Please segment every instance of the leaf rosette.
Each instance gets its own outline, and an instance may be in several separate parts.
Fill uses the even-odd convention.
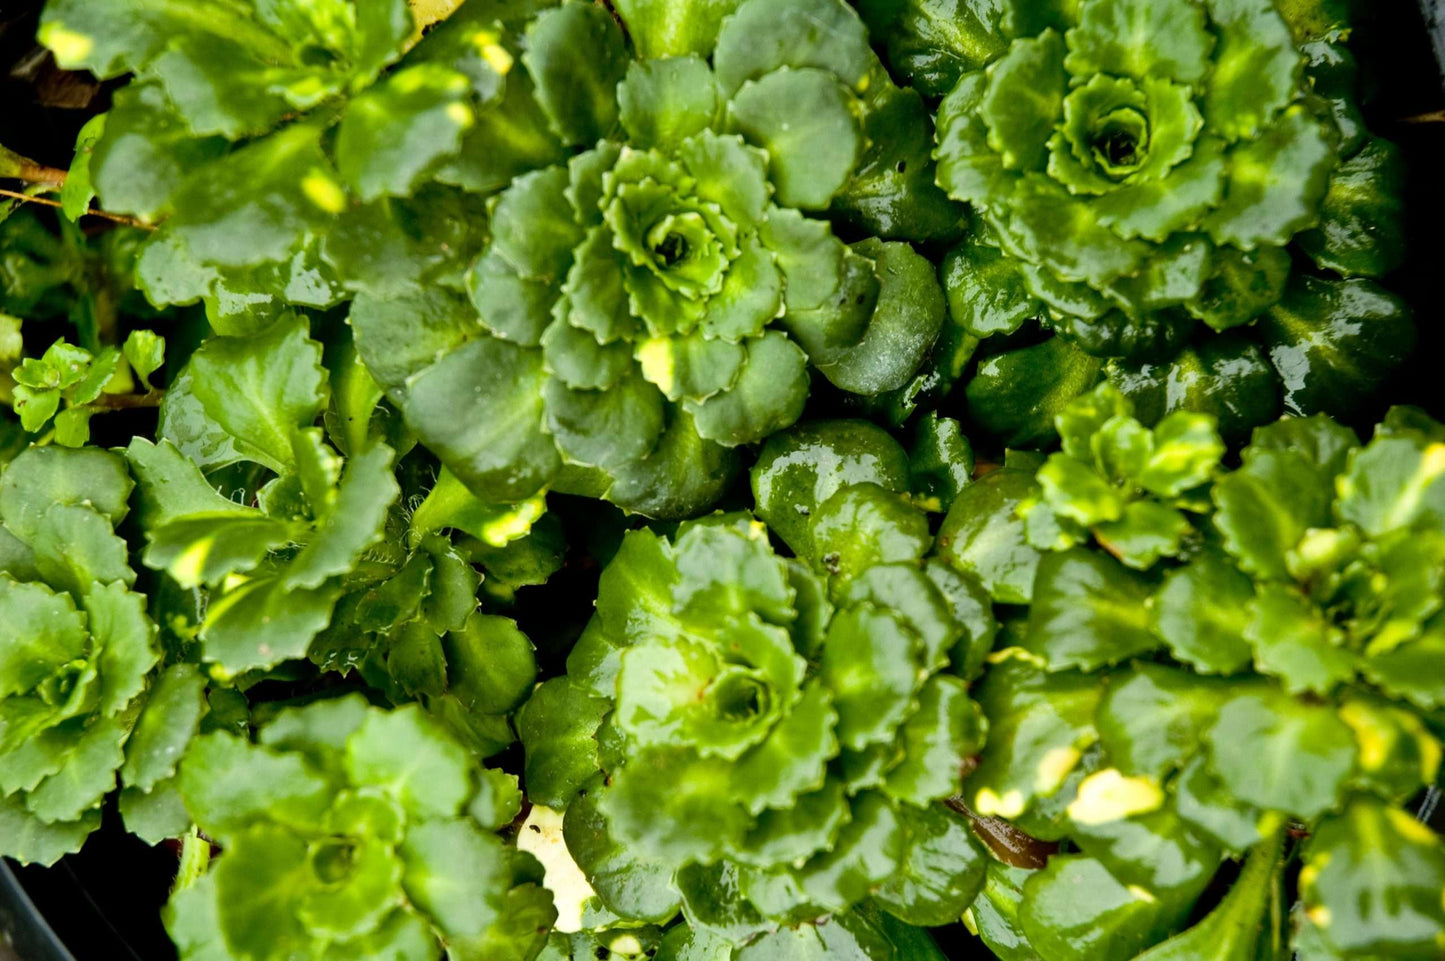
[[[417,707],[378,710],[356,695],[278,711],[253,741],[219,730],[196,739],[180,766],[180,791],[200,828],[224,848],[211,871],[175,893],[164,914],[182,958],[386,957],[419,961],[447,956],[466,959],[529,959],[537,954],[556,915],[535,861],[494,833],[514,819],[522,801],[515,778],[494,770],[476,768],[468,752]]]
[[[928,157],[893,158],[929,124],[923,111],[886,141],[872,125],[900,99],[916,102],[889,82],[855,13],[839,0],[790,0],[782,6],[749,0],[723,19],[706,49],[634,60],[618,25],[596,4],[566,3],[541,13],[526,27],[523,53],[508,82],[530,78],[550,130],[567,148],[565,162],[524,173],[490,202],[490,239],[466,278],[471,305],[426,289],[404,297],[358,298],[351,315],[362,355],[421,437],[462,481],[488,500],[518,500],[544,487],[607,498],[630,510],[666,518],[693,515],[716,500],[736,468],[735,448],[760,441],[797,420],[809,395],[811,366],[842,391],[873,397],[905,387],[929,357],[947,313],[934,268],[906,244],[875,238],[845,245],[819,213],[858,219],[882,237],[908,227],[844,208],[860,195],[889,197],[888,210],[905,210],[931,196]],[[434,332],[424,346],[399,344],[423,315]],[[874,182],[885,160],[912,174],[902,184]]]
[[[978,584],[926,556],[933,544],[924,514],[906,502],[887,463],[902,461],[902,450],[876,428],[834,424],[819,434],[812,426],[771,440],[760,468],[760,512],[781,507],[800,487],[819,499],[810,525],[787,528],[797,557],[776,554],[763,524],[746,514],[720,514],[683,524],[670,539],[645,530],[629,532],[602,576],[596,615],[568,658],[568,676],[545,682],[517,715],[533,800],[565,809],[567,844],[605,908],[625,918],[663,922],[680,908],[689,921],[737,943],[788,920],[801,921],[846,909],[868,898],[910,924],[943,924],[970,901],[982,876],[981,852],[962,820],[935,803],[956,791],[962,763],[982,744],[986,726],[961,675],[991,644],[993,622]],[[841,459],[875,480],[844,483],[832,469]],[[832,459],[817,455],[830,433]]]
[[[130,590],[135,581],[125,541],[113,531],[126,515],[133,485],[122,457],[94,448],[31,447],[11,461],[0,476],[0,621],[6,626],[0,652],[0,852],[23,861],[49,863],[77,849],[100,824],[102,800],[115,787],[151,672],[161,659],[156,627],[148,615],[145,597]]]
[[[1272,0],[1086,0],[1075,8],[961,5],[951,42],[940,28],[930,42],[968,60],[938,109],[938,177],[950,197],[970,203],[978,215],[973,235],[948,256],[949,295],[964,326],[981,338],[1010,333],[1035,320],[1067,341],[1064,350],[1085,380],[1105,371],[1116,384],[1159,394],[1165,413],[1179,408],[1214,412],[1232,437],[1279,414],[1341,411],[1379,386],[1385,373],[1408,353],[1414,334],[1404,304],[1371,280],[1400,262],[1400,159],[1393,145],[1368,135],[1359,123],[1344,29],[1311,36],[1299,9],[1285,15]],[[970,401],[1010,444],[1032,440],[1010,420],[1010,390],[1037,367],[1007,345],[970,388]],[[1354,299],[1358,321],[1348,329],[1335,303]],[[1340,359],[1316,349],[1324,341],[1338,344]],[[1372,239],[1363,221],[1387,225]],[[1294,267],[1313,259],[1320,273]]]
[[[1287,933],[1268,921],[1282,884],[1295,877],[1304,897],[1292,938],[1301,955],[1432,957],[1445,937],[1445,843],[1400,806],[1438,779],[1442,750],[1435,725],[1442,702],[1437,665],[1445,564],[1445,429],[1416,410],[1394,408],[1367,444],[1326,417],[1288,418],[1257,430],[1233,470],[1219,465],[1220,446],[1205,420],[1196,441],[1173,449],[1136,423],[1117,393],[1105,386],[1075,401],[1057,420],[1065,448],[1030,471],[1006,468],[964,489],[942,528],[955,566],[977,573],[998,602],[1029,601],[1027,614],[1010,623],[976,694],[990,722],[990,739],[962,794],[978,816],[1003,818],[1036,839],[1069,841],[1077,850],[1021,877],[1016,915],[986,937],[1022,937],[1046,961],[1074,958],[1188,957],[1232,929],[1230,958],[1251,958],[1260,937],[1280,943]],[[1203,922],[1173,938],[1227,855],[1250,852],[1241,880]],[[1171,513],[1168,525],[1120,536],[1136,504]],[[1017,516],[1012,523],[972,521],[973,510],[1011,502]],[[1279,847],[1280,830],[1290,821],[1310,838],[1299,852]],[[1032,568],[1027,593],[1016,588],[1019,567]],[[1151,461],[1174,481],[1157,484]]]

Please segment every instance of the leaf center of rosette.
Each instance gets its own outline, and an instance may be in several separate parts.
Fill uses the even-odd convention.
[[[98,675],[94,665],[84,660],[73,660],[60,667],[35,688],[35,695],[47,705],[60,710],[63,715],[70,716],[86,713],[98,703],[99,695]]]
[[[1148,156],[1149,138],[1149,122],[1147,117],[1137,109],[1126,107],[1111,111],[1096,122],[1090,137],[1090,144],[1094,160],[1110,178],[1120,179],[1137,170]]]
[[[310,864],[313,872],[322,883],[329,885],[342,883],[349,878],[355,869],[357,849],[355,843],[348,839],[334,838],[320,842],[312,846],[309,856]]]

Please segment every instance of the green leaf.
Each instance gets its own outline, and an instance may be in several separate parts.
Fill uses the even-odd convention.
[[[871,261],[873,273],[880,285],[878,297],[862,337],[847,346],[833,346],[810,339],[803,341],[815,366],[836,386],[854,393],[872,395],[901,388],[916,374],[937,339],[946,317],[946,306],[933,264],[902,243],[883,243],[870,239],[853,245],[851,251]],[[795,337],[804,338],[804,327],[794,326]]]
[[[477,330],[477,319],[465,299],[450,291],[434,288],[424,288],[393,297],[382,298],[363,292],[353,300],[348,320],[354,335],[358,353],[373,377],[396,398],[408,380],[424,371],[436,361],[473,337]],[[498,293],[487,300],[503,299]]]
[[[1093,718],[1103,692],[1095,678],[1071,672],[1048,673],[1015,655],[990,668],[975,696],[990,724],[989,737],[977,769],[965,780],[964,793],[973,809],[982,816],[1018,817],[1041,798],[1053,796],[1079,763],[1085,750],[1099,739]]]
[[[1153,77],[1161,77],[1187,84],[1200,82],[1210,67],[1214,38],[1206,28],[1204,10],[1186,0],[1170,0],[1164,3],[1145,3],[1138,0],[1110,0],[1083,5],[1080,10],[1078,26],[1067,33],[1069,52],[1065,65],[1073,76],[1109,74],[1129,76],[1141,81]]]
[[[268,137],[257,139],[192,171],[177,188],[171,201],[176,211],[168,221],[167,232],[195,263],[247,268],[264,262],[289,260],[311,233],[346,208],[345,194],[320,147],[320,130],[313,122],[293,126]]]
[[[499,839],[464,821],[430,820],[409,827],[400,851],[406,867],[402,882],[409,897],[447,937],[465,944],[466,939],[482,937],[499,918],[504,908],[506,892],[511,880],[506,853]]]
[[[1404,236],[1397,228],[1403,217],[1402,185],[1404,174],[1404,165],[1399,149],[1389,141],[1371,136],[1356,154],[1343,162],[1333,173],[1321,209],[1319,227],[1300,235],[1299,244],[1319,266],[1345,276],[1381,277],[1399,266],[1404,256]]]
[[[756,79],[782,67],[814,68],[833,74],[841,83],[861,93],[874,64],[865,26],[854,11],[835,0],[785,0],[769,3],[747,0],[722,25],[714,55],[714,66],[724,91],[732,96],[747,80]]]
[[[981,845],[973,837],[964,819],[935,805],[907,813],[903,822],[906,844],[901,867],[874,895],[874,900],[888,912],[910,924],[928,927],[953,923],[974,900],[982,887],[988,860]]]
[[[1190,961],[1208,957],[1214,961],[1250,961],[1273,949],[1275,934],[1266,920],[1266,912],[1278,896],[1280,843],[1277,839],[1252,850],[1241,873],[1221,902],[1207,917],[1183,933],[1164,941],[1138,956],[1137,961]]]
[[[1282,299],[1260,318],[1259,325],[1272,364],[1281,374],[1286,409],[1298,413],[1335,410],[1374,395],[1414,348],[1415,336],[1410,310],[1402,299],[1367,279],[1334,281],[1307,275],[1296,275]]]
[[[1353,677],[1356,667],[1356,654],[1343,646],[1344,636],[1309,600],[1286,588],[1270,585],[1261,590],[1251,604],[1252,617],[1244,635],[1253,647],[1256,668],[1263,673],[1279,678],[1284,689],[1291,693],[1311,692],[1325,696],[1338,685]]]
[[[492,337],[478,338],[457,349],[413,379],[402,407],[409,425],[461,481],[482,499],[512,504],[535,494],[560,467],[556,446],[543,427],[543,372],[540,352],[528,351]]]
[[[311,590],[290,587],[280,577],[257,577],[210,600],[200,632],[206,660],[214,663],[225,677],[251,669],[270,667],[286,660],[304,658],[313,639],[330,623],[332,611],[343,589],[339,584],[327,584]]]
[[[0,837],[4,838],[0,851],[23,864],[52,865],[64,855],[79,851],[86,838],[101,825],[99,809],[88,811],[78,820],[48,824],[27,811],[20,797],[0,798]]]
[[[336,490],[334,507],[323,517],[315,535],[292,560],[285,573],[285,584],[291,588],[316,589],[330,578],[351,572],[366,550],[381,540],[388,510],[399,495],[399,488],[392,472],[393,451],[384,445],[378,444],[349,461]]]
[[[814,420],[774,435],[766,442],[752,471],[752,486],[757,515],[800,557],[814,557],[810,517],[841,488],[858,483],[874,483],[894,491],[906,490],[910,470],[904,451],[885,431],[867,422]]]
[[[227,143],[220,137],[195,138],[179,117],[159,81],[134,80],[115,91],[102,138],[93,147],[89,163],[90,177],[105,210],[132,214],[153,222],[166,207],[172,192],[189,171],[222,153]],[[158,244],[152,243],[143,248],[149,253],[158,250]]]
[[[118,797],[118,808],[126,830],[148,844],[157,845],[186,834],[192,827],[192,820],[185,807],[174,777],[160,782],[148,793],[136,788],[123,788]]]
[[[127,337],[123,347],[123,353],[125,358],[147,389],[153,389],[149,377],[164,365],[165,339],[151,330],[132,330]]]
[[[1261,814],[1258,809],[1237,800],[1210,771],[1207,759],[1201,754],[1189,762],[1172,784],[1175,810],[1192,828],[1215,841],[1228,850],[1237,852],[1252,848],[1270,831],[1278,826],[1278,814]]]
[[[152,529],[144,558],[146,565],[167,572],[181,587],[192,588],[205,584],[217,584],[230,575],[254,570],[270,553],[293,542],[298,532],[297,525],[237,506],[236,510],[190,514]]]
[[[977,577],[995,600],[1002,603],[1027,603],[1032,597],[1036,571],[1042,554],[1025,539],[1024,523],[1017,513],[1019,505],[1037,496],[1038,487],[1031,472],[1004,468],[985,475],[964,489],[951,505],[938,534],[938,552],[940,557],[960,571]]]
[[[676,862],[715,859],[739,845],[749,822],[745,809],[731,800],[735,790],[732,780],[732,765],[722,759],[698,757],[692,750],[655,749],[631,754],[624,766],[613,773],[612,788],[602,801],[602,811],[621,842],[634,847],[646,855]],[[667,785],[666,791],[660,791],[659,785]]]
[[[684,916],[694,928],[708,931],[732,942],[744,942],[768,927],[752,903],[742,895],[739,868],[727,862],[712,865],[687,865],[677,871],[676,883],[682,897],[681,904]]]
[[[472,612],[461,630],[448,633],[443,640],[450,691],[471,711],[481,714],[507,715],[528,698],[536,682],[537,668],[532,643],[512,619]]]
[[[250,744],[237,737],[220,731],[201,735],[193,741],[180,766],[178,783],[187,807],[201,827],[214,837],[226,839],[256,822],[270,821],[302,828],[316,828],[335,794],[335,785],[298,753],[274,750]]]
[[[900,496],[876,484],[862,483],[840,489],[821,505],[812,520],[816,567],[830,575],[830,591],[836,594],[845,589],[850,581],[877,564],[920,561],[932,543],[926,515]]]
[[[616,8],[626,25],[638,56],[644,60],[689,55],[704,55],[713,50],[722,21],[740,4],[741,0],[687,0],[681,3],[670,0],[618,0]]]
[[[1054,419],[1072,400],[1099,381],[1103,365],[1101,360],[1078,349],[1061,337],[1052,337],[1034,346],[1007,351],[983,359],[964,390],[970,413],[979,426],[1006,446],[1036,448],[1051,444],[1056,434]]]
[[[1231,142],[1257,136],[1297,94],[1302,63],[1291,32],[1274,4],[1265,0],[1215,0],[1208,9],[1219,39],[1213,54],[1214,72],[1207,86],[1204,103],[1206,122],[1211,128]]]
[[[1313,114],[1302,105],[1294,105],[1256,139],[1244,143],[1228,152],[1229,172],[1225,196],[1220,206],[1204,222],[1216,243],[1229,244],[1248,250],[1263,244],[1285,244],[1297,232],[1317,222],[1319,206],[1328,188],[1330,168],[1336,160],[1333,146]],[[1258,0],[1239,0],[1252,4]]]
[[[293,906],[308,886],[307,846],[303,838],[283,826],[263,823],[249,827],[229,840],[227,857],[218,862],[215,874],[217,924],[229,949],[243,956],[282,957],[308,949],[311,936]]]
[[[680,56],[666,59],[632,61],[617,92],[622,126],[626,129],[632,144],[640,148],[676,149],[687,139],[712,127],[719,111],[719,94],[712,71],[704,60],[696,56]]]
[[[346,743],[346,766],[353,784],[379,787],[392,794],[409,813],[421,818],[452,816],[458,813],[473,791],[470,775],[471,760],[465,750],[447,735],[445,731],[416,707],[408,706],[389,712],[372,712]]]
[[[1300,890],[1306,906],[1306,915],[1330,945],[1350,956],[1426,957],[1438,951],[1445,931],[1445,910],[1439,893],[1445,885],[1445,849],[1434,832],[1402,811],[1371,798],[1361,797],[1351,800],[1344,812],[1323,821],[1307,844]]]
[[[1138,664],[1113,679],[1100,704],[1096,721],[1101,741],[1112,763],[1128,775],[1146,775],[1162,781],[1169,772],[1184,765],[1201,748],[1203,731],[1213,720],[1220,704],[1226,699],[1228,688],[1210,679],[1197,677],[1186,671],[1154,664]]]
[[[101,674],[98,708],[102,714],[110,715],[120,712],[144,689],[146,677],[160,659],[155,626],[146,615],[146,597],[128,591],[121,582],[93,586],[82,599],[93,641],[98,649],[97,664]]]
[[[87,212],[95,195],[91,174],[91,157],[97,142],[103,136],[107,115],[103,114],[90,118],[77,133],[74,156],[60,193],[62,210],[66,217],[74,221]]]
[[[936,675],[926,682],[918,696],[918,709],[899,729],[899,740],[904,752],[904,759],[886,775],[884,791],[900,801],[918,806],[956,794],[959,788],[957,773],[965,762],[982,748],[987,725],[976,704],[967,698],[966,685],[956,677]]]
[[[700,402],[687,401],[700,436],[728,447],[757,442],[795,422],[802,413],[808,392],[807,359],[802,351],[780,332],[770,331],[747,343],[747,359],[736,382],[730,387]]]
[[[1016,332],[1027,321],[1042,314],[1043,305],[1030,294],[1017,260],[985,242],[975,234],[948,252],[943,261],[942,276],[950,311],[954,319],[973,335],[983,338]]]
[[[1436,529],[1445,524],[1445,443],[1429,443],[1418,437],[1384,437],[1376,439],[1350,459],[1348,471],[1338,481],[1339,496],[1337,510],[1342,519],[1357,525],[1369,535],[1377,537],[1398,529],[1427,524]]]
[[[326,373],[321,364],[321,346],[308,338],[308,324],[303,317],[282,318],[261,335],[242,339],[212,338],[192,355],[193,389],[206,414],[230,436],[243,455],[281,474],[295,466],[291,436],[297,428],[309,426],[325,407],[327,396]]]
[[[788,207],[809,210],[823,210],[849,180],[858,162],[864,144],[854,99],[849,91],[835,76],[819,69],[785,67],[744,84],[730,102],[731,116],[745,138],[768,152],[770,177],[779,202]]]
[[[0,698],[28,693],[69,661],[82,657],[87,653],[88,637],[84,620],[68,595],[55,593],[43,584],[18,583],[7,577],[0,577],[0,614],[9,628],[10,640],[0,651]]]
[[[106,795],[115,788],[117,771],[123,762],[122,745],[128,732],[122,722],[113,718],[98,718],[76,737],[62,756],[62,768],[46,778],[25,796],[26,809],[46,823],[71,822],[82,819],[86,812],[99,806]]]
[[[989,65],[987,87],[980,104],[980,116],[988,126],[988,145],[999,153],[1004,167],[1017,170],[1043,168],[1049,138],[1061,114],[1067,79],[1064,67],[1064,43],[1057,31],[1050,29],[1033,38],[1015,40],[1004,55]]]
[[[403,68],[350,101],[338,127],[335,148],[338,172],[365,203],[383,196],[404,196],[412,192],[421,179],[458,151],[463,136],[475,119],[467,98],[472,88],[465,75],[433,62]]]
[[[549,679],[538,686],[517,714],[516,727],[525,749],[526,760],[525,775],[528,796],[533,802],[564,809],[578,789],[599,770],[598,747],[594,736],[603,718],[611,709],[610,703],[585,691],[564,677]]]
[[[1223,476],[1211,492],[1217,508],[1214,520],[1222,535],[1224,548],[1233,556],[1243,571],[1267,579],[1287,578],[1286,555],[1299,545],[1308,529],[1329,527],[1333,479],[1293,451],[1255,447],[1245,449],[1242,467]]]
[[[1091,671],[1153,649],[1160,643],[1149,628],[1149,615],[1145,602],[1151,592],[1151,585],[1107,556],[1080,548],[1066,552],[1046,554],[1039,564],[1025,642],[1027,649],[1041,655],[1053,671],[1073,667]]]
[[[1024,885],[1019,920],[1030,944],[1043,956],[1056,961],[1126,961],[1154,942],[1181,911],[1136,886],[1127,886],[1114,878],[1098,860],[1078,854],[1051,857],[1046,867],[1030,876]]]
[[[53,505],[81,505],[94,510],[117,525],[127,514],[127,501],[133,485],[126,471],[124,459],[117,454],[97,448],[69,449],[50,447],[30,447],[10,461],[0,478],[0,517],[9,531],[22,540],[32,539],[41,527],[45,515]]]
[[[1306,818],[1317,816],[1335,806],[1354,766],[1357,750],[1352,732],[1331,707],[1301,702],[1265,686],[1258,691],[1243,691],[1221,705],[1217,718],[1205,734],[1214,770],[1231,793],[1242,801]]]
[[[1249,664],[1252,652],[1245,638],[1245,631],[1249,624],[1248,604],[1255,594],[1251,581],[1218,552],[1212,550],[1201,553],[1186,564],[1169,572],[1153,598],[1150,613],[1152,630],[1164,641],[1173,656],[1204,674],[1234,674]]]
[[[577,797],[566,809],[564,829],[567,848],[604,905],[624,918],[662,923],[674,916],[680,905],[679,895],[672,882],[675,864],[650,858],[619,843],[612,835],[598,805],[599,793],[606,789],[598,786]]]
[[[173,775],[186,747],[197,732],[205,708],[204,691],[206,682],[193,665],[176,664],[162,672],[149,693],[145,706],[125,747],[125,762],[120,774],[125,787],[150,793],[162,781]]]
[[[878,792],[865,792],[855,797],[852,803],[852,820],[845,824],[832,849],[815,857],[795,872],[801,885],[810,902],[838,911],[857,902],[897,871],[905,851],[906,840],[899,812]]]
[[[1091,785],[1107,779],[1117,785],[1114,769],[1103,769],[1081,781],[1077,799],[1067,807],[1072,821],[1071,837],[1084,853],[1098,859],[1114,878],[1127,884],[1136,885],[1167,901],[1194,898],[1212,877],[1221,860],[1219,848],[1210,841],[1195,834],[1168,805],[1135,814],[1127,807],[1111,811],[1112,796],[1099,801],[1091,797]]]
[[[588,4],[566,4],[540,14],[527,28],[527,49],[522,58],[536,86],[536,98],[548,117],[552,130],[568,146],[590,146],[608,135],[618,118],[616,88],[628,69],[623,34],[606,9]]]

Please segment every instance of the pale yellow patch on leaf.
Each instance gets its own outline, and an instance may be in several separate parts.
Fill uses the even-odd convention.
[[[1157,810],[1163,803],[1164,793],[1152,778],[1126,776],[1116,769],[1108,768],[1096,772],[1083,779],[1080,783],[1077,795],[1067,808],[1067,816],[1077,824],[1090,825],[1106,823]]]

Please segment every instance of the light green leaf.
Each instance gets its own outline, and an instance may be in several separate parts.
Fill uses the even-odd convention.
[[[1445,887],[1445,847],[1430,828],[1413,820],[1407,813],[1371,798],[1359,797],[1351,801],[1343,812],[1322,822],[1305,849],[1305,866],[1301,872],[1301,891],[1307,914],[1327,942],[1348,956],[1426,957],[1438,951],[1445,931],[1445,909],[1439,892]]]
[[[594,736],[603,718],[611,709],[610,702],[590,694],[565,677],[551,678],[538,686],[517,714],[516,727],[525,749],[525,776],[528,796],[533,802],[564,809],[578,789],[599,770],[598,746]]]
[[[988,127],[988,146],[1000,154],[1004,168],[1019,170],[1042,169],[1048,141],[1061,114],[1067,78],[1063,66],[1065,52],[1063,40],[1057,31],[1050,29],[1033,38],[1015,40],[1006,53],[990,65],[987,71],[987,87],[979,106],[979,114]]]
[[[610,133],[618,117],[616,88],[627,72],[625,45],[620,29],[605,8],[587,4],[565,4],[540,14],[527,28],[527,49],[522,58],[536,86],[536,97],[548,117],[553,131],[565,145],[589,147]]]
[[[695,55],[664,59],[633,61],[617,91],[621,121],[633,145],[642,148],[676,149],[686,139],[712,127],[719,111],[719,97],[713,73],[704,60]]]
[[[422,178],[459,150],[462,138],[474,121],[474,112],[467,100],[472,88],[465,75],[436,63],[423,63],[401,69],[350,101],[338,127],[335,150],[338,171],[364,203],[386,195],[404,196],[412,192]]]
[[[1160,643],[1149,628],[1149,615],[1145,602],[1151,591],[1151,585],[1108,556],[1082,549],[1046,554],[1039,564],[1025,642],[1027,649],[1041,655],[1053,671],[1073,667],[1091,671],[1153,649]]]
[[[74,156],[60,193],[62,209],[66,217],[74,221],[87,212],[95,195],[91,174],[91,158],[97,142],[103,135],[108,114],[100,114],[89,119],[77,133]]]
[[[1306,818],[1316,816],[1336,806],[1357,754],[1353,733],[1329,706],[1301,702],[1271,688],[1262,687],[1258,692],[1240,692],[1220,707],[1218,716],[1205,735],[1214,771],[1233,795],[1242,801]]]
[[[204,692],[206,680],[193,665],[177,664],[166,669],[151,688],[145,706],[125,747],[125,762],[121,772],[122,783],[129,789],[150,792],[162,781],[173,775],[187,745],[198,730],[205,707]]]
[[[1275,4],[1266,0],[1215,0],[1208,9],[1219,39],[1213,54],[1214,72],[1205,91],[1205,115],[1208,125],[1231,142],[1256,136],[1297,94],[1303,63],[1291,33]]]
[[[863,144],[856,103],[848,89],[833,75],[819,69],[786,67],[744,84],[729,104],[734,123],[747,139],[768,152],[771,179],[779,202],[785,206],[807,210],[823,210],[849,180],[858,162]]]
[[[346,767],[352,783],[364,786],[376,786],[390,793],[413,815],[424,818],[454,816],[472,794],[470,773],[471,761],[466,751],[418,707],[408,706],[389,712],[372,712],[346,743]]]
[[[306,319],[295,315],[277,321],[270,329],[252,338],[211,338],[191,356],[192,388],[206,414],[230,436],[243,455],[281,474],[295,466],[291,435],[296,429],[310,425],[325,407],[327,396],[326,372],[321,365],[321,346],[309,338]]]
[[[1183,566],[1170,571],[1152,601],[1150,609],[1151,627],[1169,648],[1172,655],[1203,673],[1233,674],[1249,664],[1251,652],[1244,635],[1249,622],[1247,606],[1255,591],[1250,581],[1216,550],[1202,553]]]
[[[1263,244],[1283,245],[1297,232],[1317,222],[1319,206],[1328,189],[1329,171],[1336,159],[1334,148],[1316,118],[1305,106],[1295,104],[1257,138],[1237,146],[1228,153],[1229,172],[1225,195],[1219,207],[1207,218],[1205,225],[1216,242],[1249,250]],[[1238,0],[1253,4],[1258,0]]]
[[[79,851],[86,838],[100,826],[100,813],[98,809],[88,811],[78,820],[48,824],[25,810],[24,803],[18,796],[0,799],[0,845],[4,855],[25,864],[52,865],[64,855]]]
[[[1205,25],[1204,9],[1186,0],[1152,3],[1139,0],[1106,0],[1080,6],[1078,26],[1067,33],[1069,52],[1065,65],[1075,77],[1105,74],[1129,76],[1141,81],[1153,77],[1162,77],[1189,84],[1202,80],[1211,66],[1210,56],[1215,40]]]

